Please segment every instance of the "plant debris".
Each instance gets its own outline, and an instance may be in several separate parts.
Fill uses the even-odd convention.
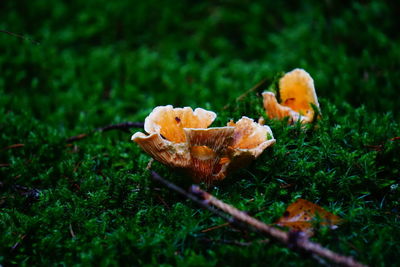
[[[341,221],[339,217],[327,211],[321,207],[311,202],[304,199],[297,199],[295,202],[288,206],[283,215],[276,223],[277,225],[290,228],[292,230],[305,232],[308,236],[312,235],[316,224],[323,226],[328,226],[333,229],[337,228],[337,226]]]

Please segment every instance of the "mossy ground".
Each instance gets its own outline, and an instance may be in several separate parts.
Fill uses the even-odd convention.
[[[332,1],[285,2],[269,1],[83,1],[0,1],[0,29],[22,34],[37,41],[39,45],[0,32],[0,264],[5,265],[160,265],[198,266],[233,265],[309,266],[313,261],[278,244],[256,242],[264,238],[227,227],[203,233],[203,229],[223,223],[220,219],[153,182],[146,169],[149,159],[129,138],[136,130],[98,133],[70,145],[65,144],[66,138],[109,124],[127,121],[142,121],[156,105],[165,105],[201,107],[215,111],[219,116],[214,126],[222,126],[229,118],[238,119],[243,114],[256,119],[263,115],[260,97],[254,92],[237,102],[237,97],[263,79],[268,81],[260,90],[267,89],[277,74],[298,67],[306,69],[314,78],[323,114],[316,128],[302,129],[299,125],[289,126],[284,122],[267,120],[278,142],[252,165],[208,190],[221,199],[251,213],[267,223],[273,223],[290,203],[300,197],[319,204],[343,218],[345,222],[335,231],[320,230],[312,239],[329,248],[374,266],[393,265],[400,252],[399,236],[400,172],[400,140],[389,140],[399,135],[400,41],[398,17],[400,6],[396,1],[355,1],[345,4]],[[190,185],[190,180],[155,162],[153,168],[167,178],[184,187]],[[241,247],[220,241],[254,242],[249,246]],[[4,149],[12,144],[25,144],[21,147]]]

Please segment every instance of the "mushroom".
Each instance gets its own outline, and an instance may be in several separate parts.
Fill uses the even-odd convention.
[[[277,98],[273,92],[263,92],[263,99],[264,107],[269,118],[276,118],[281,119],[285,117],[289,117],[289,122],[292,123],[298,121],[302,123],[308,123],[313,121],[315,117],[315,112],[312,105],[314,105],[319,111],[319,105],[314,86],[314,82],[311,76],[303,69],[295,69],[287,73],[279,80],[279,94],[280,102],[279,104]]]
[[[208,128],[216,117],[215,113],[198,107],[193,111],[190,107],[176,108],[168,105],[156,107],[145,120],[144,128],[148,135],[140,132],[135,133],[132,138],[144,151],[160,162],[171,167],[182,170],[193,178],[195,182],[204,182],[208,184],[223,179],[234,170],[246,166],[267,148],[275,143],[271,129],[267,126],[256,123],[251,118],[243,117],[235,123],[231,121],[227,126]]]

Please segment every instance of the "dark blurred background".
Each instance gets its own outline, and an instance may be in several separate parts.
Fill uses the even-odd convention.
[[[19,112],[23,110],[42,120],[52,123],[64,121],[68,127],[73,127],[78,117],[80,125],[108,120],[118,121],[119,117],[130,118],[143,117],[153,106],[165,104],[200,106],[217,110],[265,77],[273,77],[277,72],[288,71],[297,67],[306,69],[314,78],[319,97],[339,106],[348,103],[355,107],[364,105],[369,112],[393,112],[398,119],[400,100],[397,94],[400,83],[400,72],[399,23],[400,5],[398,1],[353,1],[349,2],[325,1],[127,1],[71,1],[53,0],[20,1],[6,0],[0,2],[0,29],[17,33],[40,43],[20,39],[5,33],[0,33],[0,82],[1,104],[5,109]]]

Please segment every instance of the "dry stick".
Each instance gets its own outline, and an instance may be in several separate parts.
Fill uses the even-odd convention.
[[[20,241],[18,241],[12,246],[10,250],[13,251],[18,248],[18,247],[22,241],[26,238],[27,235],[26,234],[21,236],[20,237]]]
[[[235,99],[236,102],[240,101],[250,93],[257,90],[266,83],[267,79],[264,79],[262,80],[242,94]],[[224,106],[223,109],[224,110],[228,109],[230,106],[230,104],[228,104]]]
[[[204,233],[215,230],[220,228],[225,227],[231,225],[228,223],[224,223],[222,224],[210,227],[206,229],[204,229],[200,232]]]
[[[246,247],[249,246],[253,245],[255,243],[262,244],[266,244],[270,242],[270,240],[268,239],[261,240],[256,242],[242,242],[234,240],[218,239],[201,238],[200,240],[205,242],[214,243],[219,243],[231,245],[242,246]]]
[[[37,45],[40,45],[40,43],[30,38],[23,36],[19,34],[14,33],[9,31],[4,30],[0,30],[0,32],[13,36],[17,38],[24,39],[22,40],[27,40]]]
[[[157,173],[155,171],[151,171],[151,175],[153,179],[161,183],[167,187],[168,188],[182,195],[198,204],[200,206],[206,209],[219,216],[232,224],[234,221],[232,218],[221,212],[209,205],[206,201],[202,201],[197,198],[194,194],[187,193],[186,191],[172,183],[163,178]]]
[[[124,122],[126,123],[122,123],[110,125],[98,128],[95,130],[102,132],[115,129],[121,129],[138,128],[142,128],[144,127],[144,123],[138,122]]]
[[[142,128],[144,127],[144,123],[138,122],[126,122],[124,123],[115,124],[104,126],[105,127],[96,128],[92,133],[97,131],[99,132],[103,132],[116,129],[122,130],[126,130],[130,128]],[[65,140],[68,143],[74,142],[85,138],[90,135],[89,134],[85,133],[74,136],[71,137]]]
[[[314,256],[319,256],[330,260],[335,263],[343,266],[360,267],[366,266],[356,261],[351,257],[341,255],[323,247],[319,244],[311,241],[297,232],[290,232],[288,233],[268,225],[254,218],[230,205],[225,203],[206,192],[202,190],[197,186],[192,186],[189,193],[180,188],[161,177],[160,175],[153,171],[152,174],[153,179],[163,184],[169,188],[181,194],[194,201],[203,207],[209,210],[215,214],[223,218],[229,222],[235,221],[244,223],[286,245],[290,248],[297,248]],[[221,210],[229,214],[233,217],[233,219],[220,211]],[[220,210],[214,209],[210,204],[216,207]],[[204,199],[201,201],[197,198]]]
[[[233,216],[237,220],[252,226],[256,229],[287,245],[293,245],[292,242],[295,241],[295,246],[305,251],[328,259],[338,264],[346,266],[365,266],[355,261],[353,258],[341,255],[321,246],[320,244],[312,242],[307,238],[300,235],[294,236],[292,237],[290,234],[268,225],[254,218],[230,205],[225,203],[206,192],[202,190],[198,187],[194,186],[191,191],[218,208]]]
[[[395,140],[400,140],[400,136],[396,136],[398,137],[394,137],[389,139],[382,143],[378,145],[366,145],[366,147],[370,148],[375,151],[382,151],[385,146],[389,141],[392,142],[397,141]]]
[[[171,210],[171,209],[164,199],[159,195],[157,195],[157,196],[160,201],[167,209],[167,210]]]
[[[26,145],[23,144],[12,144],[14,145],[10,145],[8,146],[3,148],[2,150],[6,150],[11,149],[23,147]]]
[[[73,238],[77,237],[76,236],[72,228],[72,224],[70,222],[69,227],[70,233]]]
[[[71,138],[67,138],[66,141],[68,143],[74,142],[79,140],[83,139],[89,135],[87,134],[78,134],[80,135],[69,137]]]

